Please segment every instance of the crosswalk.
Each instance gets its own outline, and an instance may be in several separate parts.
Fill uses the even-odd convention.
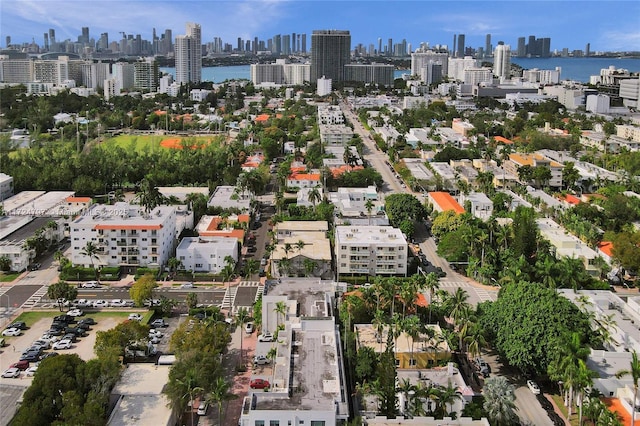
[[[439,285],[441,289],[447,289],[464,288],[468,293],[472,292],[476,294],[480,302],[489,301],[495,301],[497,298],[497,291],[488,290],[485,288],[479,286],[475,286],[468,282],[464,281],[440,281]]]
[[[25,309],[27,308],[31,308],[38,304],[43,297],[47,294],[48,286],[44,285],[41,287],[35,292],[22,304],[21,308]]]

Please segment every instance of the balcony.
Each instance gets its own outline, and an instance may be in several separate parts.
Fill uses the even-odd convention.
[[[116,243],[118,247],[125,247],[129,245],[126,241],[124,241],[120,240],[122,241],[117,241],[117,243]]]

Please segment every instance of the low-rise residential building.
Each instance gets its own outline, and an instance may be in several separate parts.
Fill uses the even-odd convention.
[[[254,195],[247,191],[243,191],[233,186],[218,186],[214,191],[208,202],[208,207],[216,207],[224,209],[237,209],[242,213],[248,213],[251,209],[251,201]]]
[[[327,125],[321,124],[319,127],[320,139],[323,144],[330,145],[345,145],[352,140],[353,136],[353,130],[349,127],[343,124]]]
[[[640,142],[640,127],[636,126],[628,125],[617,125],[616,128],[617,132],[617,136],[621,138],[636,142]]]
[[[321,185],[321,177],[320,173],[297,173],[295,172],[288,176],[287,181],[287,188],[312,188],[317,187]]]
[[[345,124],[344,115],[341,110],[339,106],[327,104],[317,104],[317,115],[318,113],[317,121],[319,125],[336,125]]]
[[[444,192],[429,192],[427,197],[429,202],[433,207],[434,211],[439,212],[443,212],[451,210],[457,214],[461,214],[465,212],[464,208],[448,193]]]
[[[338,191],[329,193],[329,199],[336,207],[337,213],[345,217],[363,217],[367,215],[376,215],[383,207],[383,203],[379,201],[376,186],[369,186],[365,188],[338,188]],[[372,203],[370,209],[367,207],[369,200]]]
[[[421,334],[415,339],[403,331],[394,340],[394,354],[397,369],[424,369],[441,365],[451,359],[451,351],[443,336],[442,331],[438,324],[424,324],[430,332]],[[378,333],[377,327],[372,324],[354,324],[357,351],[363,347],[369,347],[377,353],[385,352],[389,329],[388,325],[383,329],[382,333]]]
[[[232,237],[243,243],[245,237],[244,224],[248,225],[250,221],[250,216],[247,214],[242,214],[238,215],[229,215],[228,217],[203,215],[195,228],[199,236],[206,237]],[[235,225],[239,223],[241,225]]]
[[[454,118],[451,126],[452,130],[461,135],[467,138],[475,128],[471,123],[458,118]]]
[[[270,382],[268,392],[258,389],[250,389],[250,393],[243,400],[239,426],[272,425],[314,425],[337,426],[349,418],[349,404],[340,336],[333,312],[332,287],[323,285],[319,280],[301,279],[285,280],[280,284],[275,285],[263,299],[262,324],[276,325],[275,342],[257,342],[256,355],[265,355],[275,348],[275,356],[271,364],[253,370],[251,380],[261,379]],[[285,312],[282,316],[275,311],[277,302],[284,302]],[[288,295],[294,292],[298,296],[294,298]]]
[[[551,172],[551,178],[546,184],[551,187],[556,188],[562,188],[562,175],[563,165],[556,161],[551,160],[544,156],[538,153],[530,154],[525,154],[515,153],[513,154],[509,154],[509,160],[504,162],[503,167],[510,173],[519,177],[518,170],[524,166],[529,166],[534,168],[539,167],[548,167]],[[531,182],[520,182],[523,184],[528,184]]]
[[[220,273],[227,263],[226,261],[227,257],[231,257],[236,264],[238,260],[239,246],[238,239],[231,237],[184,237],[176,249],[176,258],[180,260],[185,270],[190,270],[194,272],[203,272],[216,274]]]
[[[14,195],[13,194],[14,188],[13,177],[8,175],[4,173],[0,173],[0,203]]]
[[[407,242],[401,231],[390,226],[362,226],[355,228],[351,226],[338,226],[335,230],[335,242],[336,264],[338,276],[342,274],[366,274],[371,276],[384,275],[388,276],[397,275],[407,276]]]
[[[329,224],[325,221],[285,221],[275,226],[276,246],[271,255],[272,265],[271,275],[278,277],[283,276],[304,276],[321,277],[327,279],[333,276],[331,264],[331,246],[327,234]]]
[[[179,420],[178,415],[170,407],[169,398],[162,392],[169,379],[170,365],[157,365],[145,363],[131,363],[126,366],[119,381],[111,393],[110,406],[114,407],[107,422],[108,426],[134,426],[143,423],[158,426],[168,426],[176,424]]]
[[[76,218],[70,225],[71,251],[71,260],[74,265],[91,266],[163,266],[174,251],[177,236],[176,209],[172,206],[158,206],[148,212],[141,206],[119,202],[112,205],[106,205],[98,204],[94,205],[83,215]],[[97,258],[91,259],[82,253],[89,241],[98,247]]]
[[[13,271],[21,271],[26,269],[31,262],[36,256],[36,250],[27,245],[27,241],[35,237],[38,232],[42,230],[42,236],[50,242],[55,242],[60,241],[63,237],[63,219],[58,217],[9,216],[0,216],[0,257],[6,256],[11,262],[10,269]]]
[[[468,202],[470,205],[470,211],[473,216],[485,221],[489,220],[493,213],[493,203],[486,194],[477,192],[472,192],[468,194],[461,193],[460,197],[460,201],[463,206]]]
[[[541,218],[536,220],[539,229],[542,236],[550,242],[552,246],[552,250],[557,258],[565,257],[579,259],[588,273],[592,275],[600,275],[600,270],[597,266],[596,260],[599,256],[596,252],[578,238],[568,233],[557,223],[550,219]]]

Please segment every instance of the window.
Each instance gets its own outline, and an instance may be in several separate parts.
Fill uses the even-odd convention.
[[[400,366],[400,361],[397,357],[395,360],[395,364],[397,368],[398,367]]]
[[[153,244],[157,244],[157,239],[153,238],[152,237],[151,243]]]
[[[312,420],[311,422],[311,426],[325,426],[325,421],[316,421]]]
[[[416,366],[417,362],[416,364],[416,359],[410,359],[409,361],[409,365],[412,366]]]
[[[341,263],[341,267],[346,267],[346,263]]]
[[[142,238],[142,241],[147,241],[147,238]]]
[[[277,420],[270,420],[269,426],[279,426],[279,421]]]
[[[402,245],[400,248],[399,246],[399,251],[404,251],[404,247]]]
[[[255,422],[255,426],[265,426],[265,422],[262,420],[256,420]]]
[[[346,250],[347,248],[347,246],[341,246],[341,250]]]
[[[204,265],[200,263],[196,263],[195,266],[197,268],[202,268],[203,266]]]

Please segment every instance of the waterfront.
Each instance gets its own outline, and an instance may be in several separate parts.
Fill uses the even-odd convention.
[[[588,82],[591,75],[599,75],[602,68],[614,66],[618,69],[626,69],[632,72],[640,72],[640,59],[622,58],[601,58],[597,57],[581,58],[568,58],[555,57],[551,58],[512,58],[512,62],[526,69],[536,68],[541,69],[550,69],[561,68],[561,80],[573,80],[581,82]],[[221,83],[227,80],[240,79],[250,80],[250,65],[239,65],[237,66],[203,67],[202,76],[203,81]],[[393,77],[398,78],[410,72],[409,70],[396,70]],[[175,75],[175,67],[163,67],[161,71]]]

